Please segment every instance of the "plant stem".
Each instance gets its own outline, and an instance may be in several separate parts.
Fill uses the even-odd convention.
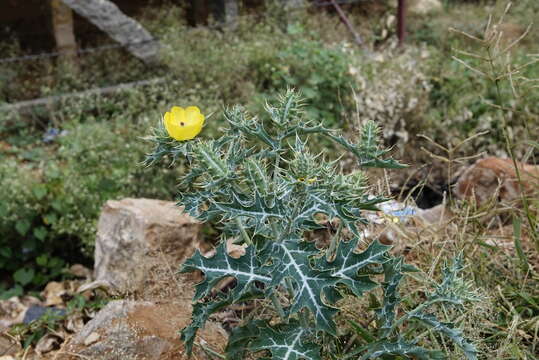
[[[300,205],[303,201],[303,198],[299,199],[298,200],[294,205],[292,212],[292,216],[289,220],[287,227],[286,225],[286,230],[282,233],[280,239],[279,237],[279,241],[282,241],[286,235],[287,235],[291,232],[293,223],[294,223],[294,219],[298,216],[298,209]]]
[[[220,359],[225,359],[227,358],[223,355],[213,350],[207,346],[199,343],[196,343],[202,350],[208,354],[216,357]]]
[[[305,329],[308,328],[309,328],[307,316],[305,309],[301,309],[299,313],[299,316],[301,327]]]
[[[404,315],[395,322],[394,323],[388,332],[389,335],[399,326],[412,317],[416,314],[420,312],[424,309],[427,308],[432,305],[439,302],[444,302],[448,300],[444,298],[438,298],[425,302],[418,306],[408,313]]]
[[[272,291],[270,298],[277,312],[282,319],[286,321],[286,316],[283,309],[281,304],[278,299],[275,290],[273,293]]]
[[[288,276],[285,281],[286,282],[287,290],[291,299],[291,302],[294,299],[295,295],[292,281],[291,280]]]
[[[281,241],[281,237],[277,228],[276,223],[270,220],[270,222],[274,238],[275,238],[275,241],[279,242]]]
[[[275,182],[279,174],[279,171],[280,155],[278,151],[276,153],[276,157],[274,167],[273,179]]]
[[[502,130],[506,145],[507,151],[512,161],[519,188],[520,195],[526,216],[527,221],[530,228],[530,235],[532,238],[536,249],[539,253],[539,238],[535,228],[534,222],[525,191],[520,171],[513,150],[513,145],[508,133],[507,132],[508,125],[505,116],[499,81],[497,78],[497,74],[495,70],[494,61],[490,47],[487,48],[488,58],[493,77],[492,78],[496,88],[497,101],[498,103],[500,116],[502,120]]]
[[[336,234],[332,237],[330,245],[326,254],[326,257],[327,261],[331,261],[330,260],[337,249],[340,237],[341,232],[343,227],[343,223],[342,220],[339,224]]]
[[[236,223],[246,244],[250,246],[251,244],[252,246],[252,242],[244,227],[243,226],[241,219],[238,217],[236,217]]]

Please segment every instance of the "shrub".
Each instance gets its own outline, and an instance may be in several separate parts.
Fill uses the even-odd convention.
[[[299,90],[305,99],[308,113],[310,118],[331,127],[341,127],[344,114],[352,109],[352,88],[355,82],[349,77],[348,70],[351,57],[339,47],[328,47],[319,41],[300,38],[294,41],[290,45],[268,58],[264,58],[249,63],[260,94],[259,100],[260,104],[268,99],[273,100],[277,99],[280,89],[291,87]]]

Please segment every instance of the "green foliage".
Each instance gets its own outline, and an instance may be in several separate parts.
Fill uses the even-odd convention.
[[[188,213],[202,221],[219,221],[223,226],[223,243],[217,247],[214,257],[207,258],[197,252],[182,265],[182,272],[202,271],[205,279],[196,286],[192,323],[181,332],[189,353],[194,343],[196,332],[212,314],[230,304],[243,302],[255,298],[270,298],[280,321],[252,321],[235,331],[227,349],[229,358],[243,358],[246,352],[257,353],[264,350],[276,359],[322,359],[321,351],[326,343],[336,341],[341,332],[337,330],[335,316],[340,313],[339,302],[345,295],[359,297],[379,286],[376,276],[382,272],[385,278],[383,283],[384,295],[382,308],[378,312],[382,330],[375,341],[354,353],[363,359],[394,355],[432,359],[439,358],[440,352],[431,351],[404,339],[399,326],[413,316],[427,324],[438,333],[444,333],[472,355],[474,349],[451,324],[440,323],[432,314],[422,312],[430,305],[441,302],[462,305],[468,288],[457,275],[461,263],[447,269],[445,279],[425,301],[412,312],[397,319],[396,309],[400,301],[397,290],[403,275],[402,259],[391,257],[388,252],[390,247],[375,241],[366,247],[356,224],[366,222],[363,211],[377,209],[376,205],[387,199],[370,195],[364,177],[360,171],[345,175],[340,172],[335,163],[311,154],[306,147],[308,137],[322,136],[354,155],[360,167],[399,168],[403,166],[391,158],[382,158],[388,152],[379,148],[377,127],[371,123],[365,124],[358,143],[350,142],[337,133],[305,118],[299,96],[294,91],[288,91],[275,106],[267,105],[267,118],[251,117],[238,107],[224,112],[228,125],[219,139],[178,142],[168,138],[162,126],[154,130],[155,151],[147,156],[147,163],[154,163],[169,157],[173,160],[186,156],[190,163],[181,179],[179,201]],[[319,248],[304,239],[305,232],[321,226],[317,220],[321,216],[340,223],[339,229],[328,248]],[[246,245],[245,254],[237,259],[229,256],[225,245],[228,238]],[[237,284],[225,294],[212,295],[218,281],[232,276]],[[340,229],[346,229],[353,237],[346,241]]]
[[[20,293],[24,288],[36,288],[60,276],[67,262],[86,262],[93,249],[98,215],[106,200],[140,196],[166,198],[172,197],[169,189],[174,184],[176,175],[173,169],[144,169],[138,165],[144,159],[145,147],[138,139],[140,128],[145,126],[143,122],[132,124],[117,118],[117,122],[106,124],[89,121],[83,124],[65,124],[66,135],[58,137],[53,149],[39,144],[23,147],[13,147],[13,156],[3,158],[0,167],[0,195],[2,199],[0,222],[0,272],[5,282],[1,287],[13,289],[4,296]],[[26,155],[31,152],[36,155],[30,158]],[[28,160],[22,163],[24,155]]]
[[[355,85],[348,75],[348,68],[351,60],[349,54],[337,47],[329,47],[318,41],[299,38],[281,51],[274,54],[269,58],[265,58],[250,64],[254,72],[254,77],[257,81],[256,86],[261,93],[263,99],[277,100],[279,89],[290,87],[300,90],[308,106],[306,112],[310,118],[327,126],[335,127],[342,123],[343,115],[354,107],[350,89]]]

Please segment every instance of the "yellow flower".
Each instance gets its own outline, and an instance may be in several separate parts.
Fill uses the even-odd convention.
[[[195,137],[200,133],[204,124],[205,118],[198,107],[194,106],[190,106],[185,109],[181,107],[175,106],[171,108],[170,112],[166,112],[163,122],[168,133],[171,137],[177,140],[182,141],[193,139]]]

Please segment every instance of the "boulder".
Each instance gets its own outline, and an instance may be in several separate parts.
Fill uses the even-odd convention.
[[[145,199],[132,199],[128,198],[118,201],[107,201],[103,208],[99,219],[95,250],[94,276],[97,282],[108,283],[121,292],[140,290],[144,285],[150,271],[157,264],[166,262],[174,269],[186,258],[192,255],[197,245],[201,224],[180,210],[173,202]]]
[[[514,165],[511,159],[504,159],[493,157],[490,157],[478,160],[461,174],[455,186],[455,195],[460,199],[473,200],[480,206],[485,204],[494,198],[498,201],[511,204],[517,202],[520,198],[520,186],[517,179]],[[528,195],[539,188],[539,166],[535,165],[530,165],[517,162],[522,181],[523,189]]]
[[[74,358],[84,358],[108,360],[124,360],[135,359],[142,360],[165,359],[187,359],[178,331],[189,324],[192,308],[189,301],[174,303],[160,303],[144,301],[117,300],[111,302],[104,308],[77,334],[63,347],[62,354],[73,354]],[[226,332],[217,323],[208,322],[205,328],[198,333],[199,341],[215,351],[223,352],[227,339]],[[196,353],[200,350],[195,345],[194,350],[194,358],[205,359],[204,353]],[[71,359],[70,355],[58,358],[64,360]]]

